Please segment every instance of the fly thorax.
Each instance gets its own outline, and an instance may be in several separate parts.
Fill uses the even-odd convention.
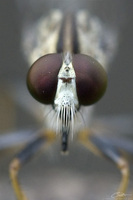
[[[73,135],[73,131],[74,123],[76,113],[79,108],[79,104],[76,89],[76,76],[72,63],[72,57],[68,52],[64,57],[63,63],[61,67],[59,72],[58,77],[57,89],[54,102],[54,107],[55,111],[57,114],[57,131],[61,132],[64,130],[68,133],[71,131]]]

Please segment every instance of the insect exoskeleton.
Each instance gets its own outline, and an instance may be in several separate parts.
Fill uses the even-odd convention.
[[[80,105],[85,105],[85,106],[93,104],[99,100],[103,95],[105,92],[107,85],[107,76],[105,71],[99,62],[98,62],[93,58],[90,56],[85,55],[81,54],[75,54],[73,55],[72,56],[72,64],[74,68],[76,76],[76,88],[79,104]],[[43,56],[33,63],[33,64],[29,70],[27,77],[27,84],[29,91],[34,98],[38,101],[44,104],[53,104],[57,88],[58,78],[58,74],[63,62],[63,54],[59,53],[55,53],[51,54],[48,54],[44,56]]]

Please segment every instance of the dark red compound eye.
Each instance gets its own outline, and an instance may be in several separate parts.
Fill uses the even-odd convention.
[[[72,56],[72,62],[76,75],[76,84],[77,94],[80,106],[81,105],[89,105],[93,104],[99,100],[103,95],[106,89],[107,85],[107,77],[106,73],[101,65],[93,58],[89,56],[80,54],[77,54]],[[34,63],[33,64],[30,69],[27,76],[27,85],[30,92],[33,97],[40,102],[44,104],[53,104],[54,102],[54,98],[56,93],[58,78],[58,74],[63,62],[62,54],[58,54],[54,53],[56,54],[49,54],[44,56],[40,58]]]
[[[89,105],[93,104],[99,100],[103,95],[105,92],[107,85],[107,76],[105,71],[101,65],[93,58],[89,56],[81,54],[75,54],[77,55],[73,55],[72,63],[76,74],[76,80],[77,94],[80,106],[81,105]]]
[[[58,79],[58,75],[60,68],[62,64],[62,54],[58,54],[54,53],[56,54],[48,54],[40,58],[34,63],[33,64],[29,70],[27,77],[27,84],[29,91],[34,98],[38,101],[44,104],[52,104],[54,103],[54,99],[56,92]]]

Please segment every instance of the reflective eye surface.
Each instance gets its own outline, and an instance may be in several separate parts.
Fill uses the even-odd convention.
[[[40,58],[34,63],[33,64],[29,70],[27,77],[27,84],[29,91],[34,98],[38,101],[44,104],[53,104],[54,99],[56,91],[58,78],[58,74],[62,63],[62,54],[58,54],[54,53],[56,54],[48,54]]]
[[[89,56],[81,54],[77,54],[73,56],[72,62],[75,70],[76,76],[76,80],[77,94],[80,106],[81,105],[89,105],[93,104],[99,100],[103,95],[105,92],[107,85],[107,76],[105,71],[101,65],[93,58]]]

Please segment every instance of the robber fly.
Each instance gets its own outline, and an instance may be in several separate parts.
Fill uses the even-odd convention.
[[[18,200],[23,200],[27,199],[20,186],[17,179],[17,175],[20,168],[42,145],[53,143],[59,133],[61,140],[61,149],[64,155],[68,150],[69,137],[75,137],[88,149],[89,149],[97,155],[106,157],[113,161],[119,168],[122,174],[122,180],[118,191],[121,193],[125,193],[128,184],[129,170],[128,163],[119,150],[119,145],[110,140],[109,141],[104,138],[98,138],[89,127],[91,117],[93,109],[92,105],[98,101],[105,93],[107,85],[107,77],[106,73],[107,67],[114,53],[116,48],[115,44],[116,36],[99,21],[96,17],[92,17],[86,10],[80,10],[75,13],[68,12],[64,13],[59,10],[52,10],[47,17],[42,17],[27,34],[23,42],[24,52],[31,67],[30,68],[27,75],[27,85],[30,93],[36,100],[43,104],[42,109],[46,114],[46,110],[52,110],[46,119],[46,126],[38,132],[38,137],[28,145],[19,153],[15,157],[11,163],[10,168],[10,176],[14,191]],[[126,147],[129,145],[124,145],[120,147],[128,152],[132,153],[133,148]]]

